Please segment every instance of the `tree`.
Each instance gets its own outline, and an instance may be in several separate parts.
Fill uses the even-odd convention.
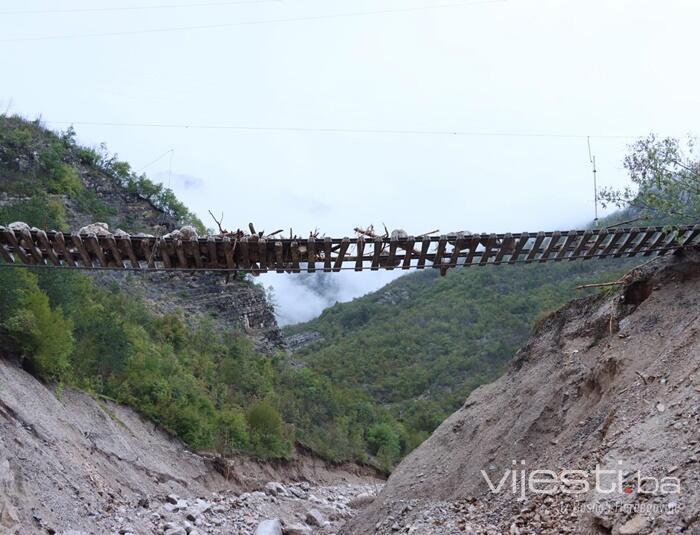
[[[603,206],[612,205],[619,207],[630,207],[649,217],[671,223],[693,223],[700,220],[700,161],[697,157],[693,140],[689,139],[685,146],[677,139],[668,137],[660,139],[653,134],[632,144],[624,161],[624,166],[629,173],[632,185],[621,190],[606,188],[600,194]]]

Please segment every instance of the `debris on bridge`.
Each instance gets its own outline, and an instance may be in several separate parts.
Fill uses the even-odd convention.
[[[231,232],[221,229],[218,235],[199,236],[193,227],[187,226],[160,237],[143,234],[130,235],[118,229],[113,234],[105,223],[95,223],[70,234],[33,228],[24,223],[18,222],[0,228],[0,263],[27,266],[46,266],[93,269],[168,270],[204,270],[258,274],[263,273],[338,272],[347,268],[354,271],[435,268],[445,274],[448,269],[459,267],[567,261],[642,256],[663,256],[700,242],[700,225],[687,226],[596,229],[510,234],[493,234],[461,232],[436,235],[437,230],[413,237],[400,229],[378,235],[372,227],[355,229],[356,236],[339,238],[320,237],[317,230],[304,239],[290,232],[290,237],[281,237],[281,230],[268,234],[257,232],[251,223],[250,233],[239,230]]]

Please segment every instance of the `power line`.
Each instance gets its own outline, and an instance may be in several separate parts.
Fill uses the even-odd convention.
[[[603,134],[593,135],[570,133],[503,132],[443,130],[389,129],[334,128],[263,126],[244,125],[165,123],[137,123],[115,122],[79,121],[43,121],[48,124],[63,125],[152,128],[165,129],[237,130],[242,131],[262,131],[285,132],[357,134],[435,136],[495,137],[555,138],[574,139],[585,139],[589,138],[608,139],[637,139],[643,134],[635,135]]]
[[[73,8],[51,9],[20,10],[8,11],[0,11],[0,15],[15,15],[38,14],[59,14],[64,13],[68,14],[77,13],[106,12],[129,11],[152,10],[162,9],[181,8],[213,7],[220,6],[255,4],[274,2],[279,2],[282,0],[236,0],[234,1],[225,1],[198,3],[164,4],[158,4],[142,6],[120,6],[96,8]]]
[[[418,12],[436,9],[456,8],[472,6],[507,2],[509,0],[476,0],[478,1],[440,4],[407,8],[386,9],[380,10],[354,12],[290,18],[268,19],[206,25],[173,27],[138,30],[130,30],[110,32],[29,37],[20,37],[0,39],[0,43],[34,41],[121,36],[125,36],[146,34],[218,29],[253,25],[328,20],[350,17],[359,17],[375,15]]]

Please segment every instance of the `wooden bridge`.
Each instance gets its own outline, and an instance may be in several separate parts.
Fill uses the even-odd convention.
[[[688,226],[599,229],[512,234],[480,234],[458,233],[436,236],[409,236],[366,238],[361,237],[349,238],[267,239],[254,235],[233,238],[224,235],[190,239],[102,233],[98,234],[64,233],[25,227],[0,227],[0,263],[32,267],[59,267],[83,269],[102,269],[188,271],[202,270],[253,273],[336,272],[347,269],[356,271],[437,268],[444,274],[448,269],[464,266],[488,266],[643,256],[668,255],[688,246],[697,245],[700,240],[700,225]]]

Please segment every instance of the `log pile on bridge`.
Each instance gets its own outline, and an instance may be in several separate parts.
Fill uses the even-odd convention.
[[[21,222],[0,228],[0,262],[13,265],[100,269],[162,270],[206,270],[258,274],[263,273],[336,272],[343,270],[439,269],[443,275],[448,269],[464,266],[487,266],[642,256],[666,255],[688,246],[697,245],[700,237],[700,225],[692,226],[597,229],[511,234],[474,234],[463,232],[438,235],[427,234],[412,236],[400,230],[380,235],[358,228],[355,237],[333,238],[311,234],[308,238],[279,236],[279,231],[273,234],[238,232],[199,237],[190,226],[161,237],[139,234],[131,235],[119,230],[111,233],[104,224],[91,225],[69,234],[32,228]]]

